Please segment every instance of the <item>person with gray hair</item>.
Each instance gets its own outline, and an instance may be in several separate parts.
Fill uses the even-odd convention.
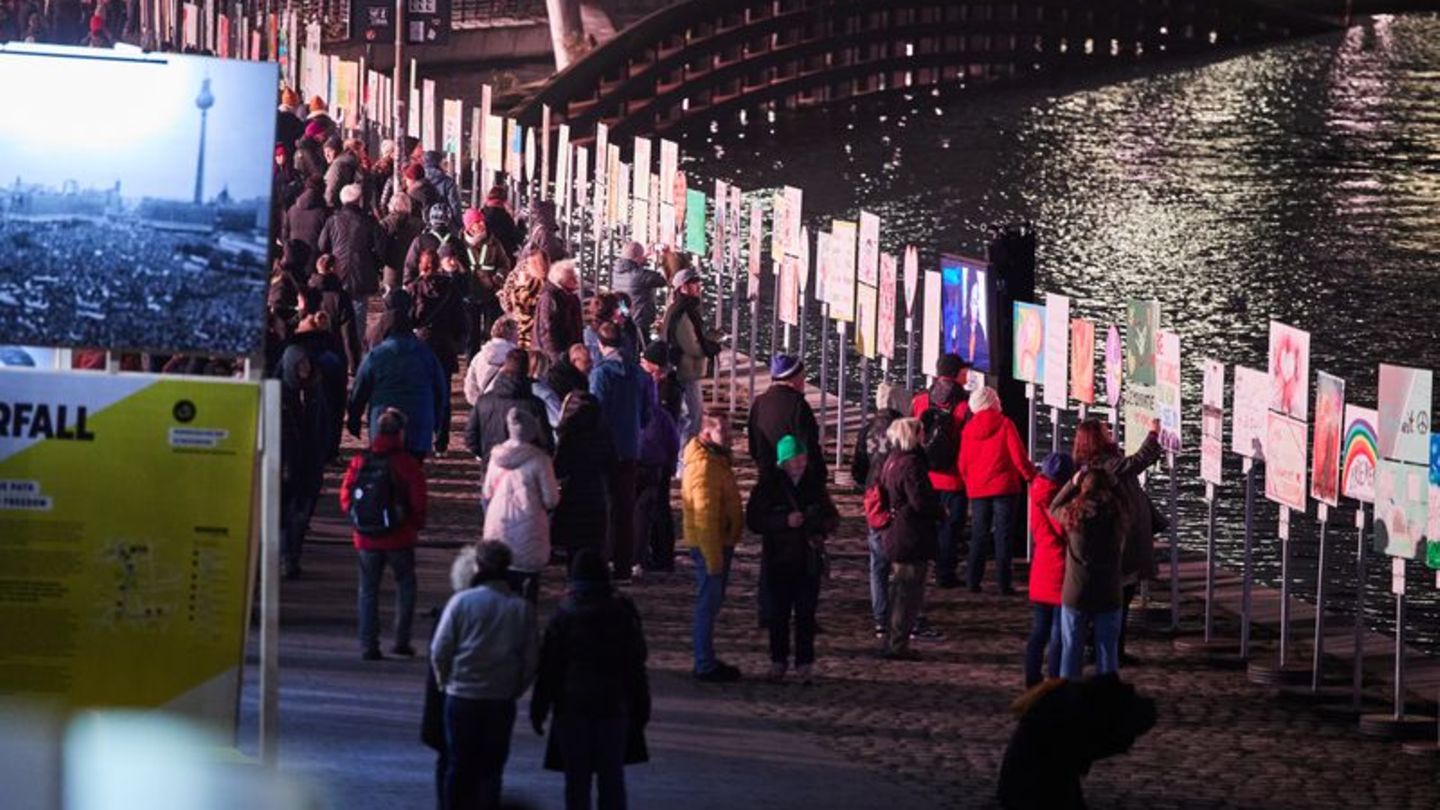
[[[864,489],[874,486],[891,448],[887,433],[890,426],[897,420],[904,418],[910,399],[909,393],[903,387],[883,382],[876,387],[875,412],[867,423],[862,426],[857,436],[850,467],[853,483]],[[887,619],[889,612],[889,582],[890,564],[881,546],[880,532],[872,527],[867,527],[867,545],[869,549],[870,588],[875,638],[885,638]]]
[[[537,302],[535,313],[534,346],[546,354],[553,362],[566,353],[572,344],[583,342],[583,307],[579,297],[580,283],[573,260],[566,259],[556,262],[551,266]]]
[[[505,417],[509,438],[491,451],[482,487],[482,500],[484,504],[484,538],[504,542],[513,554],[513,582],[517,583],[522,594],[533,603],[538,601],[540,575],[549,560],[551,551],[550,514],[559,503],[559,491],[550,455],[536,445],[542,427],[532,412],[512,407]]]
[[[496,376],[500,373],[509,352],[517,348],[518,329],[515,320],[508,316],[503,316],[495,321],[490,330],[490,338],[471,359],[468,365],[463,385],[463,391],[467,403],[474,405],[477,399],[489,390]]]
[[[336,273],[350,297],[355,310],[357,327],[362,333],[367,322],[369,299],[380,290],[380,269],[385,259],[385,236],[378,223],[370,213],[362,207],[363,190],[359,184],[347,183],[342,190],[337,189],[337,201],[342,203],[320,232],[316,247],[319,252],[334,255]]]
[[[518,700],[532,684],[540,661],[536,607],[511,589],[508,580],[513,553],[503,542],[487,540],[476,546],[474,585],[453,595],[444,610],[431,644],[431,659],[436,685],[444,695],[444,722],[447,766],[444,795],[446,808],[499,807],[503,784],[503,773],[508,756]]]
[[[924,431],[920,419],[902,418],[893,421],[887,430],[890,451],[878,478],[882,499],[890,514],[890,523],[881,532],[882,547],[886,558],[890,563],[890,586],[885,657],[895,659],[912,659],[917,656],[908,648],[913,627],[924,598],[924,586],[928,565],[938,554],[938,520],[942,514],[942,508],[928,476],[928,466],[922,446]]]
[[[630,241],[612,266],[612,287],[614,292],[626,294],[632,303],[630,316],[647,341],[651,338],[651,331],[658,313],[656,292],[667,287],[669,283],[664,274],[647,267],[644,246],[638,242]]]

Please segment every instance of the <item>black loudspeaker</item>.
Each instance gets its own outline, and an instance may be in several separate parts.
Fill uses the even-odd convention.
[[[1013,302],[1035,302],[1036,231],[1033,225],[1028,223],[992,225],[988,235],[987,254],[992,279],[994,307],[994,334],[991,340],[992,372],[988,378],[1000,393],[1004,412],[1017,424],[1023,439],[1028,439],[1028,408],[1024,394],[1024,383],[1012,379],[1014,335],[1013,330]]]

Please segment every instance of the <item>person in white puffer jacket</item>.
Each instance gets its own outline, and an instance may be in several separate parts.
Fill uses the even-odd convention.
[[[541,427],[532,414],[512,407],[506,417],[509,438],[492,451],[482,489],[482,498],[485,504],[484,539],[501,541],[512,550],[511,579],[517,590],[534,603],[538,598],[540,575],[549,560],[551,550],[550,513],[559,503],[559,489],[550,456],[534,444]]]
[[[491,337],[470,360],[464,380],[463,389],[467,403],[474,405],[477,399],[489,390],[495,378],[499,374],[508,353],[517,347],[517,332],[515,320],[507,316],[497,319],[491,329]]]

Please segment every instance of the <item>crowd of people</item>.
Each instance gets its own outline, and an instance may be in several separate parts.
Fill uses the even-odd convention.
[[[267,364],[283,389],[283,575],[302,579],[304,539],[330,464],[339,462],[342,430],[368,442],[346,467],[339,495],[358,553],[358,644],[362,659],[381,659],[378,600],[387,566],[396,584],[396,622],[388,655],[414,657],[415,549],[427,529],[427,468],[450,452],[451,390],[457,379],[467,405],[462,446],[481,468],[473,488],[482,516],[480,537],[455,560],[450,597],[430,643],[424,739],[437,750],[436,791],[440,807],[497,807],[519,699],[531,688],[531,724],[550,736],[545,765],[565,773],[566,807],[625,807],[624,765],[646,760],[644,729],[651,713],[641,612],[618,585],[688,561],[694,579],[693,676],[704,683],[736,682],[743,672],[716,653],[716,627],[738,547],[747,533],[760,538],[756,617],[769,645],[768,681],[810,683],[816,678],[817,615],[840,517],[801,358],[779,353],[770,362],[770,385],[752,401],[745,424],[748,458],[737,454],[728,416],[704,407],[700,384],[724,339],[704,327],[701,275],[679,255],[630,242],[616,259],[608,288],[585,288],[546,201],[517,216],[502,185],[491,189],[480,208],[465,208],[443,155],[387,140],[373,161],[360,141],[341,139],[320,98],[304,104],[287,89],[280,100],[275,170],[277,241],[268,299]],[[890,383],[877,386],[874,410],[853,448],[851,474],[864,496],[874,630],[881,656],[899,661],[919,658],[915,645],[945,637],[926,617],[926,584],[981,592],[991,556],[998,596],[1013,597],[1011,556],[1028,487],[1037,550],[1028,588],[1035,628],[1023,652],[1025,685],[1080,677],[1089,645],[1099,674],[1116,673],[1124,662],[1124,617],[1137,582],[1153,573],[1153,535],[1164,528],[1136,479],[1160,454],[1154,432],[1135,456],[1122,455],[1102,421],[1082,423],[1072,451],[1032,464],[994,389],[973,383],[961,357],[942,355],[931,387],[914,396]],[[565,597],[541,630],[540,585],[554,565],[567,569]],[[753,464],[759,482],[746,494],[736,483],[740,464]],[[671,491],[678,477],[681,521],[673,520]]]

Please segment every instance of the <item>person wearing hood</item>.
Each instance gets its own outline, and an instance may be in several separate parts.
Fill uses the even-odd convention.
[[[427,228],[411,243],[404,262],[403,284],[412,284],[419,272],[418,262],[420,254],[427,250],[438,252],[443,245],[450,245],[459,258],[463,253],[463,244],[451,227],[449,217],[443,205],[430,206],[426,213]]]
[[[464,325],[463,294],[463,277],[451,246],[444,243],[437,254],[427,249],[421,253],[419,260],[419,276],[406,288],[413,300],[412,318],[416,335],[433,351],[448,379],[458,371],[457,348],[461,342]]]
[[[685,418],[682,427],[682,435],[686,443],[698,433],[700,416],[703,409],[701,383],[709,360],[719,354],[721,345],[706,334],[701,307],[701,289],[699,273],[686,267],[672,279],[675,290],[671,303],[666,311],[662,327],[662,337],[670,347],[677,378],[684,388]]]
[[[352,183],[342,189],[339,195],[342,206],[325,224],[318,241],[318,250],[334,256],[336,273],[352,300],[357,325],[367,324],[370,298],[380,290],[380,272],[385,254],[385,236],[379,225],[362,205],[363,191],[359,184]]]
[[[517,267],[507,276],[499,296],[503,310],[516,320],[519,345],[523,347],[538,346],[535,336],[535,323],[538,305],[550,273],[551,266],[549,260],[543,252],[535,252],[522,259]]]
[[[467,421],[465,440],[467,449],[481,462],[482,468],[487,468],[491,452],[509,437],[507,414],[516,409],[527,412],[539,426],[547,424],[547,416],[544,404],[531,391],[528,375],[529,371],[528,355],[524,349],[511,349],[507,354],[501,369],[489,389],[477,398]],[[548,453],[555,447],[553,437],[548,429],[536,430],[535,440],[536,446]]]
[[[884,656],[893,659],[913,659],[915,655],[908,645],[924,598],[924,587],[927,565],[938,553],[936,527],[942,508],[930,482],[923,445],[924,429],[919,419],[902,418],[892,422],[886,431],[890,450],[876,481],[891,514],[890,524],[882,531],[882,549],[891,566],[888,627]]]
[[[615,292],[627,295],[633,304],[630,314],[643,336],[648,340],[657,315],[656,291],[666,288],[669,283],[664,275],[645,266],[646,259],[644,246],[635,240],[626,244],[620,257],[616,259],[612,272],[612,286]]]
[[[555,204],[553,200],[537,200],[532,203],[529,214],[528,233],[525,243],[520,252],[522,259],[533,253],[543,254],[550,263],[557,263],[568,256],[564,243],[560,236],[556,218]]]
[[[325,173],[326,193],[326,204],[332,208],[338,208],[342,203],[340,196],[340,190],[354,184],[363,192],[363,187],[357,182],[360,178],[360,159],[354,150],[346,148],[345,143],[338,137],[331,137],[323,145],[324,152],[328,165]]]
[[[625,357],[621,349],[623,338],[615,323],[604,323],[600,329],[602,360],[590,372],[590,390],[601,406],[602,418],[615,446],[617,463],[610,482],[611,508],[611,545],[606,549],[615,569],[615,577],[622,580],[630,578],[636,554],[634,516],[637,480],[637,460],[640,454],[641,433],[652,417],[653,396],[647,388],[648,378],[635,362]]]
[[[507,202],[508,192],[504,185],[496,185],[489,190],[482,205],[481,211],[485,221],[487,232],[499,240],[507,255],[513,259],[517,258],[522,245],[522,236]]]
[[[460,216],[461,210],[459,188],[455,180],[444,169],[443,164],[447,153],[437,150],[430,150],[423,153],[422,162],[425,179],[437,192],[441,202],[447,209],[451,229],[458,229],[461,223]]]
[[[496,376],[500,373],[509,352],[518,348],[516,341],[516,328],[514,320],[508,317],[503,317],[495,321],[490,331],[490,339],[471,357],[463,383],[463,392],[467,403],[473,406],[480,396],[487,392]]]
[[[1061,638],[1059,617],[1064,579],[1066,546],[1065,531],[1050,510],[1056,495],[1072,476],[1074,465],[1069,453],[1058,452],[1048,455],[1030,489],[1030,525],[1034,540],[1032,561],[1029,574],[1028,596],[1032,606],[1032,629],[1026,645],[1025,662],[1025,685],[1027,689],[1034,687],[1046,677],[1054,678],[1060,675]]]
[[[554,515],[553,536],[568,546],[572,554],[583,548],[592,548],[603,555],[610,546],[610,480],[617,465],[617,456],[613,440],[605,426],[599,401],[586,390],[571,392],[565,399],[556,444],[555,471],[561,487],[561,501]]]
[[[571,565],[570,588],[547,626],[541,648],[539,670],[530,706],[531,724],[537,734],[544,734],[546,720],[553,715],[543,766],[565,773],[565,805],[568,810],[590,810],[593,783],[600,809],[621,810],[628,806],[623,766],[649,760],[644,733],[652,711],[646,664],[648,653],[640,615],[632,601],[611,586],[603,557],[588,548],[576,554]]]
[[[692,632],[694,651],[693,677],[703,682],[732,682],[740,678],[740,669],[719,660],[714,651],[714,628],[727,588],[733,555],[744,530],[742,503],[732,466],[729,426],[722,414],[704,415],[700,433],[686,445],[682,492],[684,535],[694,571],[696,590]]]
[[[667,374],[668,348],[663,341],[654,341],[646,348],[640,365],[650,379],[647,394],[652,397],[651,418],[642,431],[637,470],[637,493],[635,507],[636,546],[645,571],[674,571],[676,533],[670,502],[670,490],[681,450],[678,420],[681,403],[679,386],[663,384]]]
[[[357,372],[363,353],[352,299],[335,271],[334,257],[325,254],[316,261],[316,272],[309,280],[308,287],[321,293],[321,306],[329,319],[331,330],[344,355],[348,375],[352,376]]]
[[[589,374],[593,367],[592,357],[586,347],[578,343],[569,347],[566,353],[552,364],[546,376],[546,381],[549,386],[562,401],[573,391],[589,391]]]
[[[482,486],[482,501],[484,505],[484,539],[502,541],[512,552],[512,580],[523,595],[533,603],[538,601],[540,575],[549,561],[551,549],[550,513],[559,505],[559,492],[550,455],[538,446],[543,426],[528,409],[512,407],[505,416],[508,438],[490,451]]]
[[[464,263],[469,269],[466,299],[469,341],[466,348],[468,355],[473,355],[490,332],[491,325],[504,315],[498,297],[498,293],[512,268],[510,257],[498,239],[490,235],[482,211],[472,208],[464,211],[461,238]]]
[[[359,557],[360,574],[359,611],[359,634],[363,660],[382,659],[378,638],[378,599],[384,568],[390,566],[396,585],[395,635],[392,652],[402,658],[416,655],[410,643],[417,588],[415,574],[414,549],[418,542],[418,533],[425,528],[428,504],[426,480],[420,462],[405,451],[406,416],[401,410],[386,407],[375,422],[369,452],[358,454],[351,459],[340,488],[340,504],[344,513],[349,515],[354,503],[354,491],[366,464],[387,463],[397,502],[403,504],[403,517],[398,526],[383,534],[366,534],[356,529],[353,533],[353,542]]]
[[[280,237],[282,245],[298,240],[309,248],[311,260],[306,267],[306,279],[313,270],[313,259],[319,255],[320,238],[331,213],[324,203],[324,179],[312,176],[305,179],[303,189],[283,218]]]
[[[956,443],[954,463],[938,468],[932,464],[929,477],[944,509],[944,515],[940,522],[938,538],[939,552],[936,560],[935,583],[937,588],[946,589],[959,587],[957,572],[961,542],[968,505],[966,490],[959,471],[959,464],[964,426],[971,415],[964,388],[967,382],[969,365],[957,354],[945,353],[937,361],[935,379],[929,390],[921,392],[913,399],[910,416],[921,419],[926,426],[927,440],[949,420],[948,434]]]
[[[365,356],[356,375],[348,406],[348,431],[359,439],[362,415],[368,409],[372,435],[375,431],[380,415],[392,406],[406,414],[405,447],[418,458],[423,458],[432,451],[444,452],[449,442],[450,393],[448,379],[433,351],[414,336],[410,320],[411,298],[402,290],[392,291],[386,300],[386,312],[380,324],[384,331],[383,339]]]
[[[997,582],[1002,595],[1012,595],[1011,546],[1020,513],[1020,496],[1025,484],[1036,476],[1036,470],[1013,422],[1001,412],[999,396],[991,387],[980,387],[971,393],[968,404],[971,416],[962,433],[959,469],[972,511],[972,532],[966,572],[968,588],[973,592],[979,592],[984,572],[987,549],[993,549],[996,560]]]
[[[582,341],[591,354],[592,365],[598,365],[602,360],[602,348],[599,337],[599,330],[604,323],[611,323],[620,330],[621,340],[619,348],[629,362],[638,362],[644,346],[635,339],[635,333],[629,329],[621,304],[621,299],[616,293],[602,292],[592,297],[586,303],[590,313],[589,322],[585,324],[582,334]]]
[[[877,484],[880,472],[891,449],[887,432],[892,422],[905,417],[904,410],[909,407],[909,398],[904,388],[881,382],[876,389],[876,411],[858,433],[851,463],[852,480],[863,488],[868,489]],[[881,544],[881,531],[867,526],[867,544],[869,552],[870,588],[875,635],[878,640],[886,637],[889,612],[889,587],[890,563]]]

